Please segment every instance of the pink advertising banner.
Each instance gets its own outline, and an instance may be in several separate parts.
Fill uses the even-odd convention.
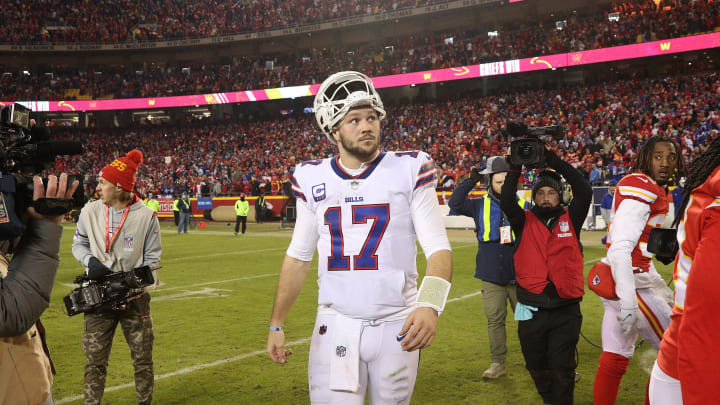
[[[707,49],[720,46],[720,32],[637,44],[528,58],[487,63],[475,65],[376,77],[372,79],[377,88],[384,88],[440,82],[462,79],[485,77],[598,63]],[[23,101],[19,102],[35,111],[85,111],[162,108],[261,101],[302,97],[315,95],[320,84],[306,85],[268,89],[169,97],[101,100]],[[10,102],[0,102],[1,106]]]

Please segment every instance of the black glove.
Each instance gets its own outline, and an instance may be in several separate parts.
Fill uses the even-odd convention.
[[[560,162],[561,162],[561,160],[557,154],[551,149],[547,148],[545,148],[545,150],[544,154],[545,160],[548,166],[554,169],[558,168],[557,167],[556,164]]]
[[[521,173],[522,171],[522,165],[518,165],[513,163],[511,155],[505,155],[505,160],[509,167],[510,171]]]
[[[96,257],[91,257],[88,262],[88,279],[93,280],[100,280],[111,273],[110,269],[99,261]]]
[[[470,179],[474,181],[475,183],[479,182],[482,178],[482,176],[484,175],[480,174],[480,170],[478,167],[474,167],[471,169],[470,178]]]

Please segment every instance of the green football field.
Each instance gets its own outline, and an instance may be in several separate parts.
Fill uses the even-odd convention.
[[[249,224],[245,236],[233,236],[233,227],[222,223],[214,223],[185,235],[177,235],[170,223],[163,223],[161,285],[152,294],[152,312],[155,334],[154,356],[156,381],[154,404],[308,404],[307,365],[309,341],[314,323],[317,294],[316,273],[312,269],[304,288],[285,322],[287,344],[295,352],[284,365],[274,364],[265,353],[267,327],[279,271],[291,234],[276,223]],[[517,337],[515,321],[508,317],[508,374],[494,381],[483,380],[481,375],[490,362],[485,319],[480,295],[481,282],[473,277],[476,245],[472,230],[453,230],[448,233],[452,242],[454,268],[453,283],[446,310],[440,319],[438,333],[432,346],[423,352],[412,404],[519,404],[541,403],[524,364]],[[81,347],[83,316],[65,316],[62,298],[73,288],[72,279],[83,270],[70,253],[74,226],[66,225],[62,243],[61,262],[50,306],[43,316],[48,342],[57,371],[53,388],[56,403],[81,403],[85,359]],[[121,330],[118,326],[110,360],[104,404],[132,404],[135,400],[132,361]],[[618,404],[641,403],[656,352],[649,345],[641,344],[619,389]],[[591,404],[593,379],[601,350],[581,337],[578,345],[580,381],[575,385],[576,404]],[[584,319],[582,332],[589,341],[599,346],[602,305],[595,295],[588,291],[582,304]],[[599,232],[584,232],[586,271],[604,254]],[[668,281],[671,267],[655,263]],[[420,250],[417,268],[424,274],[425,258]]]

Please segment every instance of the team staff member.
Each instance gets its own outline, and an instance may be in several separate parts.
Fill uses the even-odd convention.
[[[234,235],[237,236],[240,229],[240,225],[242,222],[242,234],[244,234],[246,230],[246,223],[247,217],[249,210],[249,202],[244,198],[246,197],[245,193],[242,193],[239,200],[237,200],[235,204],[236,220]]]
[[[650,404],[655,405],[694,405],[717,404],[720,399],[720,350],[717,345],[720,340],[719,317],[720,297],[716,289],[720,282],[718,267],[720,260],[720,172],[720,137],[716,137],[705,152],[693,162],[691,171],[685,183],[686,194],[681,203],[677,202],[683,215],[678,227],[677,238],[679,249],[673,273],[675,288],[672,320],[662,339],[657,360],[652,372],[649,390]]]
[[[156,213],[147,207],[132,193],[137,169],[142,160],[142,153],[133,149],[125,156],[115,160],[100,171],[97,189],[102,199],[86,205],[82,210],[73,242],[72,254],[87,270],[88,278],[101,279],[112,272],[126,272],[145,265],[158,268],[161,254],[160,230]],[[150,295],[146,291],[122,310],[102,310],[85,314],[85,331],[83,335],[82,344],[87,360],[85,371],[84,396],[86,405],[101,403],[104,390],[108,363],[113,336],[119,322],[125,336],[133,358],[137,399],[139,404],[150,404],[152,400],[154,381],[152,351],[154,335],[150,313]]]
[[[602,351],[594,384],[594,404],[607,405],[615,403],[621,381],[633,354],[636,340],[640,336],[657,350],[664,331],[670,324],[672,292],[655,269],[652,260],[652,254],[646,250],[651,229],[662,226],[669,209],[666,185],[672,178],[677,179],[685,170],[682,164],[679,146],[670,138],[653,136],[646,141],[639,151],[633,172],[620,180],[614,197],[607,242],[608,246],[607,255],[597,266],[609,265],[615,285],[615,296],[601,297],[604,309],[602,328]]]
[[[357,72],[340,72],[331,76],[320,86],[315,101],[315,114],[322,131],[339,149],[339,156],[299,164],[293,173],[293,192],[297,199],[298,214],[292,239],[282,266],[269,327],[267,351],[274,362],[285,363],[292,351],[284,349],[285,337],[282,326],[307,277],[314,251],[318,252],[318,311],[311,342],[308,372],[310,400],[313,404],[362,405],[367,393],[371,404],[409,404],[414,387],[420,358],[419,349],[430,347],[436,332],[438,315],[445,306],[452,272],[451,253],[435,190],[437,180],[435,162],[424,151],[386,152],[379,149],[381,120],[385,115],[382,102],[369,77]],[[427,259],[427,271],[418,290],[417,249],[416,241],[420,242]]]
[[[452,194],[448,203],[449,207],[458,214],[474,218],[477,233],[478,247],[476,258],[475,277],[482,280],[482,295],[484,311],[487,318],[491,358],[491,366],[483,372],[483,377],[494,379],[506,373],[505,361],[507,352],[505,327],[508,301],[513,311],[517,303],[513,257],[514,249],[514,241],[508,220],[502,213],[500,207],[500,192],[509,168],[504,157],[496,156],[488,159],[486,169],[481,172],[476,168],[472,168],[470,177],[459,184]],[[481,179],[485,174],[488,186],[487,194],[483,198],[469,199],[468,194]],[[530,204],[519,198],[518,205],[524,209],[530,208]]]
[[[179,207],[179,203],[180,201],[179,196],[175,196],[173,203],[173,208],[174,222],[175,226],[178,226],[179,222],[179,216],[180,212]]]
[[[525,210],[518,206],[516,194],[518,180],[521,174],[521,167],[512,165],[502,188],[501,207],[508,218],[516,238],[517,247],[514,255],[516,275],[518,304],[514,314],[519,321],[518,333],[527,368],[543,401],[555,405],[572,404],[576,363],[575,354],[582,321],[580,302],[584,293],[583,260],[580,242],[580,232],[592,200],[592,188],[582,174],[546,147],[545,160],[554,171],[545,170],[539,174],[532,190],[533,208]],[[562,177],[570,184],[574,197],[567,208],[562,201],[563,190]]]
[[[178,224],[177,233],[180,234],[182,230],[186,235],[190,219],[191,212],[192,210],[190,201],[187,195],[187,193],[183,193],[180,199],[178,204],[179,214],[179,220]]]
[[[266,208],[265,193],[260,191],[260,195],[257,198],[255,202],[255,209],[256,223],[260,224],[264,223],[266,212]]]
[[[158,213],[160,208],[160,203],[154,197],[152,193],[148,193],[148,196],[145,202],[145,205],[156,213]]]

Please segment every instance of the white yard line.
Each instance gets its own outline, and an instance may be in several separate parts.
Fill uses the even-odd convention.
[[[155,376],[155,381],[186,374],[203,369],[238,361],[253,356],[265,354],[265,350],[259,350],[251,352],[245,353],[236,356],[207,363],[180,369],[172,372]],[[123,384],[105,388],[105,393],[126,388],[133,388],[135,385],[134,381]],[[447,303],[455,302],[480,295],[482,291],[478,291],[458,297],[449,299]],[[60,399],[55,402],[57,405],[82,399],[84,395],[77,395]],[[308,337],[287,343],[285,347],[295,346],[309,342],[312,338]]]
[[[232,357],[190,367],[180,369],[176,371],[155,376],[155,381],[185,374],[191,373],[198,370],[225,364],[233,362],[257,355],[265,354],[265,349],[242,354]],[[135,387],[135,383],[133,382],[123,384],[105,388],[105,393],[122,389]],[[63,398],[55,402],[56,404],[60,404],[78,400],[83,398],[83,395],[75,395],[75,396]],[[308,342],[311,338],[302,339],[287,343],[286,347],[294,346]]]
[[[189,285],[175,287],[165,288],[161,286],[153,290],[153,292],[163,292],[172,290],[183,289],[194,289],[195,287],[226,283],[230,282],[246,280],[261,278],[277,276],[279,273],[273,273],[269,274],[264,274],[252,276],[230,279],[209,282],[203,283],[197,283]]]

